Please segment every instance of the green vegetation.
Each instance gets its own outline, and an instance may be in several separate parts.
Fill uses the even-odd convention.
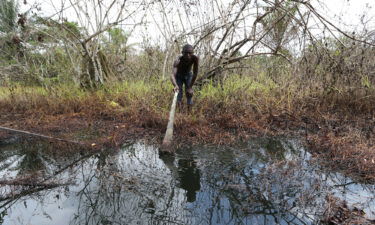
[[[4,0],[0,2],[0,32],[2,32],[6,33],[15,31],[17,26],[17,18],[18,8],[17,4],[15,0]]]

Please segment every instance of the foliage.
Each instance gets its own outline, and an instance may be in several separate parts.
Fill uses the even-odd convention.
[[[268,37],[267,41],[274,51],[277,52],[283,49],[286,50],[286,44],[297,34],[298,26],[294,20],[299,4],[294,1],[287,1],[273,0],[274,7],[265,7],[265,14],[264,18],[260,20],[260,22],[266,30],[269,30]]]
[[[109,41],[107,42],[113,46],[113,47],[115,46],[119,49],[120,49],[124,48],[128,40],[129,36],[123,29],[117,27],[113,27],[115,28],[112,28],[107,31],[109,36]]]
[[[372,59],[375,49],[364,44],[354,42],[346,38],[341,38],[340,40],[326,39],[317,41],[307,48],[299,66],[303,75],[302,79],[305,81],[305,84],[312,88],[319,86],[321,90],[328,94],[335,92],[348,92],[352,94],[356,94],[353,92],[362,91],[373,89],[373,84],[375,81],[375,74],[372,72],[375,65]]]
[[[62,21],[61,26],[65,27],[63,28],[66,29],[62,31],[66,32],[65,30],[67,30],[68,31],[66,35],[72,39],[77,38],[81,38],[82,36],[81,31],[82,33],[82,29],[79,26],[77,22],[74,22],[68,21],[67,20],[63,22]]]
[[[0,1],[0,32],[7,33],[14,31],[16,30],[17,24],[18,6],[16,1],[14,0],[4,0]]]

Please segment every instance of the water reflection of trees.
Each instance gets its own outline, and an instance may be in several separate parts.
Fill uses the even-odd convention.
[[[262,165],[267,162],[262,161],[260,162],[254,159],[248,161],[244,158],[242,159],[233,154],[230,161],[230,154],[226,153],[225,158],[226,163],[223,164],[220,159],[211,159],[209,163],[201,162],[208,166],[204,168],[204,183],[207,184],[203,187],[205,194],[201,194],[201,198],[193,208],[196,208],[195,213],[198,214],[204,209],[199,203],[207,199],[211,201],[205,210],[210,213],[200,215],[206,221],[205,224],[211,224],[216,220],[220,220],[224,224],[304,224],[311,220],[311,218],[306,218],[300,214],[302,211],[293,212],[291,209],[299,207],[287,200],[297,198],[290,191],[292,187],[296,192],[301,192],[296,185],[300,180],[299,179],[287,186],[280,184],[280,180],[270,180],[271,177],[261,177],[267,172],[261,170]],[[273,178],[283,178],[275,171],[273,171]],[[218,158],[223,157],[220,154]]]
[[[323,188],[318,190],[314,186],[315,182],[315,178],[311,176],[302,175],[299,170],[290,172],[293,168],[285,168],[280,164],[276,164],[273,168],[269,168],[256,174],[252,173],[245,167],[231,167],[223,169],[223,174],[227,174],[226,170],[237,175],[235,177],[227,176],[217,177],[218,181],[210,183],[213,189],[222,189],[217,193],[218,197],[214,197],[211,199],[227,198],[230,210],[239,221],[243,219],[254,222],[265,221],[260,224],[315,224],[317,216],[322,215],[322,212],[318,210],[323,208],[321,202],[316,196],[324,193]],[[284,177],[286,171],[290,173]]]
[[[10,208],[18,203],[23,199],[34,199],[42,202],[44,197],[52,190],[61,187],[69,185],[72,179],[59,177],[64,172],[76,163],[87,157],[79,154],[61,154],[61,148],[66,152],[73,149],[75,153],[80,148],[67,144],[57,146],[50,143],[36,140],[31,142],[25,140],[15,143],[6,145],[2,145],[0,149],[2,153],[0,157],[0,213],[1,217],[5,216]],[[24,206],[27,207],[26,202],[24,202]]]
[[[24,152],[33,148],[5,151],[0,160],[2,167],[7,160],[19,162],[11,166],[17,174],[43,170],[43,176],[51,178],[59,184],[74,180],[77,185],[68,185],[69,189],[63,198],[75,206],[72,218],[66,218],[72,224],[317,224],[322,217],[326,206],[325,197],[333,192],[353,192],[353,199],[356,193],[350,180],[336,174],[323,173],[317,164],[307,162],[310,157],[308,153],[296,149],[298,145],[280,140],[269,141],[265,139],[240,148],[214,149],[207,148],[200,150],[183,149],[174,157],[160,159],[155,148],[138,143],[120,151],[110,151],[98,153],[93,156],[60,157],[41,151],[41,146],[37,147],[26,157]],[[53,199],[57,194],[33,187],[32,192],[22,195],[31,194],[36,201],[43,202],[43,199]],[[363,207],[374,208],[374,186],[365,186],[370,190],[366,192],[369,198],[363,201]],[[36,167],[20,161],[26,158],[31,161],[33,157],[38,158]],[[8,207],[17,203],[18,199],[9,199]],[[45,207],[46,215],[51,213]]]
[[[171,172],[158,157],[155,149],[147,149],[139,145],[128,151],[123,154],[104,155],[99,169],[90,173],[83,174],[85,186],[78,192],[79,200],[79,207],[71,224],[145,224],[146,221],[151,224],[186,224],[186,214],[183,209],[183,204],[185,200],[184,192],[176,186],[176,183],[171,174]],[[97,162],[92,162],[91,167],[97,167]]]
[[[14,176],[6,176],[7,179],[34,174],[34,173],[38,173],[39,177],[42,178],[52,175],[60,168],[69,163],[76,157],[80,157],[79,151],[79,146],[68,144],[61,144],[57,145],[42,141],[21,141],[17,143],[5,146],[1,148],[0,165],[1,172],[15,171],[14,173],[10,173]]]
[[[75,176],[82,180],[82,187],[77,189],[78,205],[72,224],[97,224],[118,223],[135,224],[150,221],[154,224],[176,223],[187,224],[212,224],[214,220],[223,223],[235,224],[247,221],[291,221],[299,219],[290,219],[292,214],[284,210],[285,206],[276,203],[271,199],[269,193],[263,193],[265,182],[259,179],[260,175],[254,176],[258,166],[269,162],[265,159],[272,158],[266,155],[243,158],[234,151],[227,151],[223,154],[215,154],[203,162],[205,158],[194,160],[192,154],[168,161],[160,161],[154,149],[147,149],[143,146],[139,145],[123,154],[112,154],[102,153],[91,159],[81,163],[80,168],[81,174]],[[200,205],[194,208],[201,210],[203,215],[193,208],[185,208],[187,203]],[[271,148],[270,154],[281,156],[277,148]],[[27,159],[37,158],[38,147]],[[188,218],[192,215],[195,219]],[[201,188],[201,176],[203,177]]]
[[[311,157],[308,153],[298,148],[298,144],[294,142],[286,143],[281,140],[261,140],[257,143],[252,143],[250,149],[244,149],[246,154],[239,151],[231,151],[218,154],[208,162],[203,160],[201,164],[207,165],[204,169],[204,180],[209,187],[204,188],[209,191],[212,206],[210,215],[205,218],[210,222],[219,209],[225,209],[229,212],[226,223],[231,224],[319,224],[329,209],[327,200],[333,192],[337,192],[337,187],[351,179],[339,180],[334,178],[335,174],[322,171],[318,164],[310,161]],[[366,186],[371,197],[363,200],[362,208],[370,209],[375,207],[374,195],[375,186]],[[367,210],[369,215],[375,215],[373,211]],[[344,197],[341,193],[341,199],[347,201]],[[358,186],[354,192],[358,194]],[[199,207],[198,203],[195,207]]]

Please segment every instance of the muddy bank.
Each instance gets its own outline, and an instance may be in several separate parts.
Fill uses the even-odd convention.
[[[268,136],[293,136],[300,137],[315,156],[326,159],[326,166],[351,176],[360,181],[375,182],[375,130],[375,118],[367,115],[356,115],[352,118],[348,117],[343,118],[334,114],[322,114],[300,115],[292,113],[267,114],[253,113],[242,114],[222,113],[200,116],[195,116],[194,113],[177,112],[175,124],[174,139],[175,147],[194,144],[203,144],[226,145],[245,140],[251,137]],[[1,126],[8,127],[79,142],[84,146],[91,149],[112,148],[118,147],[130,140],[143,139],[155,144],[160,144],[165,131],[168,117],[167,113],[161,113],[141,107],[137,110],[132,112],[122,112],[107,110],[98,110],[93,113],[84,112],[53,115],[39,115],[35,113],[23,114],[18,114],[3,112],[0,121]],[[0,140],[4,140],[15,135],[14,133],[0,131]]]

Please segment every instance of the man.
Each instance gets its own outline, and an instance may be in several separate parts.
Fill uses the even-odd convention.
[[[192,104],[193,91],[192,87],[194,84],[197,77],[198,72],[199,58],[194,54],[194,50],[192,45],[187,44],[183,46],[182,55],[174,62],[173,67],[173,72],[171,78],[171,80],[174,86],[174,92],[178,91],[178,95],[177,100],[179,106],[181,107],[182,103],[183,93],[183,86],[185,86],[185,92],[187,100],[188,109],[190,109]],[[193,67],[193,74],[191,71]]]

